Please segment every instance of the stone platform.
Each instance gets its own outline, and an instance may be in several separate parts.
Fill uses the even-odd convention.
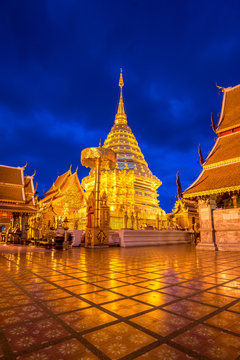
[[[192,239],[192,235],[190,232],[175,230],[131,230],[125,229],[123,230],[119,230],[118,232],[120,240],[120,246],[123,247],[151,246],[163,245],[184,244],[190,243]]]

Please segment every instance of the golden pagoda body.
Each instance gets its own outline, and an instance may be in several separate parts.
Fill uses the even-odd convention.
[[[110,228],[115,229],[130,228],[135,229],[154,228],[159,226],[159,219],[164,220],[166,214],[159,206],[157,189],[161,185],[161,181],[150,171],[135,137],[127,122],[127,117],[125,113],[122,92],[123,82],[122,71],[119,79],[120,93],[120,98],[117,112],[114,124],[104,143],[103,148],[113,149],[117,157],[117,166],[113,169],[105,170],[101,170],[101,193],[105,192],[107,195],[107,202],[110,209]],[[91,170],[88,176],[82,180],[82,185],[86,192],[88,198],[94,189],[95,179],[95,170]]]

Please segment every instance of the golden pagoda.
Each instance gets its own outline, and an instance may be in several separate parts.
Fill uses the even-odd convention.
[[[113,169],[105,169],[101,170],[101,193],[105,192],[107,195],[107,202],[110,209],[110,227],[114,229],[129,228],[136,229],[156,227],[165,219],[165,213],[159,206],[157,189],[163,183],[155,176],[154,176],[148,167],[137,141],[127,121],[127,116],[125,112],[122,91],[124,84],[121,70],[119,83],[120,91],[120,98],[114,124],[104,143],[103,148],[108,148],[115,151],[117,159],[117,166]],[[87,177],[82,180],[82,185],[86,192],[87,199],[94,189],[95,174],[95,170],[92,169]]]

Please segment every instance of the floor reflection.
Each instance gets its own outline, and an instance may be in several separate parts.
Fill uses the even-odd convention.
[[[8,246],[0,245],[0,359],[40,359],[44,360],[59,359],[126,359],[237,359],[240,355],[240,252],[223,252],[201,251],[189,245],[140,248],[114,248],[96,249],[74,248],[67,251],[46,251],[28,247]]]

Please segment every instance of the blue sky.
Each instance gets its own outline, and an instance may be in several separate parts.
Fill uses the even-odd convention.
[[[198,144],[201,143],[203,156],[206,157],[214,143],[215,135],[210,126],[210,116],[212,111],[216,123],[221,109],[222,96],[215,83],[225,87],[234,86],[240,83],[239,61],[240,57],[239,1],[170,1],[106,1],[50,0],[33,1],[29,0],[17,1],[0,1],[0,124],[1,128],[0,163],[15,166],[22,166],[28,161],[26,172],[30,175],[36,170],[39,194],[48,189],[57,176],[66,171],[72,163],[74,169],[79,166],[78,174],[81,180],[89,171],[80,165],[80,153],[86,147],[97,146],[100,138],[105,139],[113,124],[119,96],[118,81],[120,68],[123,67],[124,83],[124,101],[129,124],[135,135],[153,174],[159,177],[163,183],[159,190],[160,206],[169,213],[174,205],[176,193],[176,173],[178,169],[183,190],[190,185],[202,171],[198,159]]]

